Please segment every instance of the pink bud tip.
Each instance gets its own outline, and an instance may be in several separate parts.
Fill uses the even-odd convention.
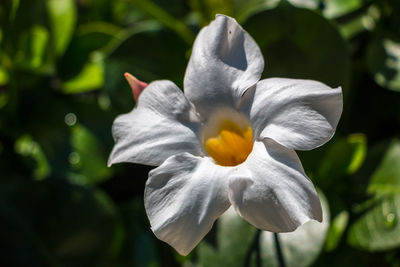
[[[125,73],[124,75],[131,88],[135,101],[137,101],[139,96],[148,84],[139,80],[134,76],[128,73]]]

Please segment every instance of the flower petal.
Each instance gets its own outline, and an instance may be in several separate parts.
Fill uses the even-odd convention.
[[[229,197],[232,204],[240,215],[249,222],[258,228],[269,231],[278,232],[286,232],[293,231],[299,226],[311,219],[322,221],[322,212],[320,202],[317,194],[311,182],[307,177],[295,152],[282,146],[270,139],[267,139],[261,142],[255,142],[253,150],[244,164],[240,168],[248,170],[242,171],[239,175],[231,176],[229,184]]]
[[[115,141],[115,145],[109,158],[109,165],[121,162],[130,162],[151,165],[159,165],[170,156],[183,152],[188,152],[194,155],[202,155],[201,147],[198,139],[196,135],[196,123],[191,122],[195,116],[189,102],[178,87],[170,81],[157,81],[149,84],[144,91],[140,94],[137,107],[129,113],[117,117],[114,122],[112,131]]]
[[[184,82],[185,94],[195,105],[199,113],[204,114],[211,112],[214,107],[220,105],[226,105],[231,106],[239,104],[241,96],[247,89],[255,84],[260,79],[264,65],[263,57],[259,48],[250,35],[242,29],[240,25],[232,18],[218,14],[216,18],[211,24],[201,30],[194,44],[191,57],[186,72]]]
[[[326,142],[333,136],[341,114],[343,105],[341,88],[333,89],[317,81],[276,78],[261,80],[255,88],[254,97],[250,109],[250,116],[255,132],[255,137],[266,138],[271,138],[283,145],[289,148],[301,150],[309,150],[322,145]]]
[[[150,172],[145,191],[145,208],[152,227],[153,231],[158,238],[166,242],[172,246],[182,255],[187,255],[211,229],[214,222],[230,205],[228,197],[227,173],[232,169],[217,166],[208,158],[203,158],[195,157],[187,153],[183,153],[172,157],[168,159],[159,167]]]

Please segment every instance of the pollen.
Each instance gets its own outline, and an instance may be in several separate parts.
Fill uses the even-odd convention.
[[[253,146],[253,141],[252,130],[249,124],[247,123],[240,125],[234,121],[230,120],[222,120],[219,124],[218,129],[213,136],[210,136],[204,140],[204,146],[207,154],[213,158],[217,164],[224,166],[234,166],[242,163],[245,161],[252,150]]]

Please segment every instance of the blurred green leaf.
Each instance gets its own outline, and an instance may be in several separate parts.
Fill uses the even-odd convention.
[[[122,28],[121,28],[116,25],[100,21],[96,21],[98,22],[91,22],[83,24],[80,25],[77,31],[77,35],[80,36],[90,35],[91,34],[98,33],[106,35],[107,37],[105,44],[103,43],[92,43],[97,47],[102,47],[106,45],[107,45],[108,41],[107,39],[112,40],[110,39],[116,38],[118,34],[122,31]]]
[[[323,11],[324,16],[328,18],[336,18],[347,14],[358,9],[362,6],[365,1],[361,0],[326,0],[325,2],[324,0],[325,7]]]
[[[309,79],[319,80],[333,87],[341,86],[346,91],[349,74],[349,58],[347,46],[337,29],[328,21],[325,18],[310,10],[297,8],[292,6],[286,2],[282,2],[277,8],[261,12],[248,19],[243,26],[257,42],[261,49],[266,60],[266,68],[265,66],[263,77],[279,77]]]
[[[113,3],[112,4],[113,22],[119,25],[132,25],[146,19],[146,15],[142,13],[139,9],[135,8],[132,4],[125,0],[115,0],[111,2]],[[169,0],[169,4],[171,3]]]
[[[74,31],[77,18],[75,2],[74,0],[47,0],[47,6],[50,23],[52,38],[55,48],[56,55],[59,56],[63,54],[70,41]]]
[[[6,85],[8,83],[9,79],[9,75],[7,71],[4,67],[0,66],[0,86]]]
[[[195,36],[193,32],[181,21],[177,19],[153,2],[149,0],[136,0],[132,1],[132,5],[133,4],[157,20],[164,25],[177,33],[186,43],[190,45],[193,43]]]
[[[300,8],[317,9],[319,6],[321,2],[320,0],[288,0],[288,2],[289,2],[293,5]],[[326,2],[328,1],[324,1],[324,3]]]
[[[39,144],[35,142],[31,136],[27,135],[23,135],[17,139],[15,145],[15,149],[16,153],[26,157],[30,157],[35,160],[36,164],[33,175],[37,180],[41,180],[47,177],[51,173],[51,169],[43,152]]]
[[[315,261],[322,250],[327,234],[330,222],[329,208],[327,199],[320,190],[318,192],[321,202],[323,213],[323,221],[320,223],[316,221],[310,221],[301,226],[293,232],[285,233],[278,233],[283,256],[286,266],[290,267],[293,266],[297,267],[308,266],[312,264]],[[273,234],[274,233],[263,231],[261,235],[261,254],[263,266],[279,266]]]
[[[28,30],[22,33],[19,40],[19,47],[15,59],[15,63],[22,69],[27,69],[36,72],[46,72],[46,70],[43,70],[43,66],[46,62],[46,57],[48,57],[49,45],[49,33],[46,28],[40,25],[35,25]]]
[[[366,136],[363,134],[352,134],[344,138],[336,139],[331,145],[325,155],[323,159],[317,172],[317,179],[323,180],[327,179],[331,181],[337,180],[338,177],[355,173],[360,167],[364,161],[366,156],[367,148]]]
[[[364,24],[365,17],[363,16],[358,16],[350,21],[342,24],[340,26],[340,31],[343,37],[343,38],[348,39],[352,38],[356,35],[366,30],[366,28]]]
[[[222,14],[230,16],[233,16],[233,8],[234,0],[224,0],[220,1],[216,0],[190,0],[189,3],[192,9],[196,12],[200,19],[200,26],[204,26],[208,25],[210,21],[214,20],[216,14]]]
[[[70,175],[71,180],[76,183],[85,185],[87,184],[92,185],[101,182],[110,177],[111,173],[111,169],[106,166],[107,160],[104,154],[101,144],[91,132],[81,124],[76,124],[71,127],[71,143],[73,150],[69,157],[69,159],[71,166],[76,172]]]
[[[274,8],[279,4],[280,0],[250,0],[246,1],[238,0],[233,0],[233,9],[234,17],[235,17],[239,24],[241,24],[254,14],[258,13],[262,11]]]
[[[348,241],[352,246],[369,251],[380,251],[394,248],[400,246],[400,226],[399,222],[400,210],[400,195],[391,195],[383,198],[380,203],[367,212],[351,225],[348,235]]]
[[[67,94],[82,93],[98,89],[102,87],[104,83],[104,65],[103,56],[98,52],[94,52],[87,63],[83,67],[83,68],[79,74],[73,78],[64,82],[61,87],[62,92]]]
[[[98,22],[92,22],[81,24],[77,27],[76,33],[66,51],[59,61],[58,67],[60,78],[64,80],[70,79],[79,74],[79,72],[86,65],[91,63],[95,58],[92,57],[100,54],[107,58],[108,51],[113,49],[113,47],[123,40],[126,33],[124,29],[112,24],[100,21]]]
[[[301,8],[305,8],[313,10],[321,10],[323,15],[328,19],[332,19],[347,15],[352,12],[353,12],[363,7],[363,4],[367,1],[361,0],[288,0],[291,4],[297,7]]]
[[[325,244],[325,250],[328,251],[333,251],[337,247],[346,228],[348,223],[349,217],[349,212],[345,210],[335,216],[335,217],[331,222],[331,224],[328,231],[327,238]]]
[[[110,199],[100,191],[69,184],[59,179],[48,179],[38,182],[13,183],[0,199],[0,216],[7,218],[0,221],[1,228],[8,230],[1,233],[0,246],[3,252],[3,256],[0,260],[0,264],[8,263],[4,266],[110,266],[114,257],[119,253],[122,240],[123,230],[118,213]],[[14,255],[24,255],[19,257]]]
[[[376,194],[380,195],[385,194],[400,193],[400,141],[397,139],[393,140],[385,154],[381,162],[373,174],[370,182],[366,191],[370,194]]]
[[[9,14],[9,18],[11,21],[15,19],[15,16],[20,4],[20,0],[11,0],[11,5]]]
[[[203,241],[199,244],[197,249],[199,266],[209,267],[232,266],[244,266],[246,255],[249,251],[256,233],[257,229],[255,228],[244,220],[234,211],[233,207],[230,207],[217,221],[216,245],[215,247],[205,241]]]
[[[400,40],[398,37],[382,36],[379,32],[370,44],[369,43],[367,54],[367,62],[369,70],[378,84],[383,87],[391,90],[400,91]]]

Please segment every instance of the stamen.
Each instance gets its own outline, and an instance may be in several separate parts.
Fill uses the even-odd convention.
[[[224,166],[234,166],[242,163],[245,161],[252,150],[253,144],[252,130],[246,119],[244,124],[243,122],[244,118],[242,115],[238,117],[237,116],[219,120],[217,124],[214,119],[213,126],[218,128],[211,132],[215,132],[211,136],[207,136],[204,140],[204,146],[207,154],[213,158],[217,164]],[[238,123],[231,119],[237,117]]]

